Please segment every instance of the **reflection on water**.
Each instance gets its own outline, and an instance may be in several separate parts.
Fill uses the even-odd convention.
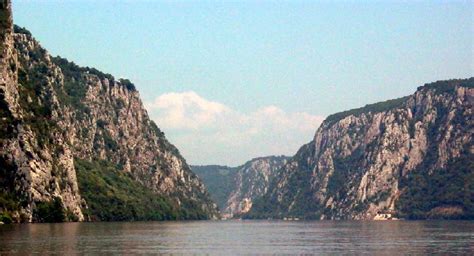
[[[392,255],[397,254],[432,254],[461,253],[468,254],[474,251],[474,222],[464,221],[391,221],[384,222],[340,221],[285,222],[281,221],[201,221],[197,222],[131,222],[42,224],[0,225],[0,254],[47,254],[54,253],[64,255],[92,253],[121,254],[156,253],[213,253],[217,254],[234,253],[321,253],[366,253]]]

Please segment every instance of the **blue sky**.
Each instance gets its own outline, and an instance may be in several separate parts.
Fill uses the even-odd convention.
[[[28,29],[52,55],[61,55],[81,65],[92,66],[118,77],[130,78],[136,85],[151,115],[163,129],[171,141],[176,144],[188,161],[193,164],[224,164],[237,165],[253,157],[272,154],[293,154],[304,143],[310,141],[321,120],[329,114],[375,102],[411,94],[423,83],[444,79],[469,77],[474,75],[474,7],[471,1],[392,2],[376,1],[353,2],[281,1],[165,1],[66,1],[13,1],[15,23]]]

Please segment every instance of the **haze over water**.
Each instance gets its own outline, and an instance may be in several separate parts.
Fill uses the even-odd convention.
[[[364,253],[390,255],[409,254],[468,254],[474,250],[474,221],[385,221],[375,222],[353,221],[299,221],[295,222],[275,221],[197,221],[195,222],[115,222],[6,225],[0,226],[0,254],[55,254],[62,255],[85,254],[137,254],[166,253],[181,254],[185,253],[212,254],[246,254],[250,253],[269,254],[277,254],[324,253],[339,254],[343,253],[358,254]]]

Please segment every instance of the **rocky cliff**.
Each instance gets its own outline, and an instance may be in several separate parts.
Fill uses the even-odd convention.
[[[252,207],[254,200],[258,199],[267,192],[270,182],[280,174],[278,172],[287,161],[289,157],[281,156],[272,156],[268,157],[255,158],[249,161],[242,166],[239,166],[233,180],[233,186],[234,188],[227,199],[226,206],[223,211],[224,213],[228,213],[239,216],[249,211]]]
[[[474,78],[469,79],[441,81],[422,86],[411,96],[379,103],[329,116],[318,129],[313,140],[301,148],[298,152],[282,169],[264,196],[256,202],[246,217],[253,218],[273,217],[277,218],[292,217],[326,219],[366,219],[383,218],[392,216],[415,219],[420,218],[474,218],[474,147],[473,142],[474,120],[473,110],[474,94]]]
[[[251,209],[253,202],[267,192],[270,183],[278,174],[278,170],[286,163],[289,158],[285,156],[267,156],[253,159],[238,167],[214,166],[193,166],[192,168],[202,179],[208,188],[211,195],[215,197],[222,212],[226,216],[239,216],[247,212]]]
[[[190,169],[175,147],[167,141],[164,135],[149,117],[133,84],[125,79],[117,79],[93,68],[81,67],[59,57],[52,57],[39,44],[27,30],[17,27],[13,30],[10,1],[2,1],[1,12],[0,112],[1,116],[0,161],[0,212],[8,212],[16,221],[42,221],[41,212],[57,205],[61,206],[67,220],[85,220],[90,198],[81,198],[81,194],[90,188],[91,183],[83,182],[78,183],[77,176],[78,163],[87,162],[101,170],[103,165],[93,163],[104,162],[109,167],[127,175],[127,181],[147,189],[167,202],[168,206],[176,210],[175,218],[214,218],[218,210],[211,201],[204,186]],[[77,184],[86,184],[82,188]],[[111,182],[104,185],[110,187]]]

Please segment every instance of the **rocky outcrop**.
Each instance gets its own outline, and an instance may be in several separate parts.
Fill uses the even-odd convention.
[[[75,159],[94,161],[104,160],[115,165],[116,169],[127,173],[137,181],[158,195],[167,197],[179,208],[192,208],[207,218],[214,218],[217,214],[217,208],[211,200],[204,186],[190,169],[179,152],[165,137],[148,115],[133,84],[125,79],[116,80],[113,76],[101,72],[95,69],[79,67],[73,63],[58,57],[52,58],[25,29],[16,27],[14,34],[11,16],[11,4],[7,1],[2,3],[2,27],[0,99],[1,122],[0,155],[0,194],[0,212],[8,212],[18,221],[38,221],[37,211],[39,206],[59,200],[68,220],[84,220],[83,210],[87,207],[87,202],[81,198],[76,177]]]
[[[11,208],[14,219],[24,221],[33,221],[33,211],[39,202],[50,201],[55,198],[60,198],[68,214],[78,220],[84,219],[81,209],[81,198],[79,194],[73,163],[73,156],[69,146],[66,142],[68,138],[50,125],[59,121],[63,113],[48,83],[51,76],[45,76],[40,79],[45,84],[33,92],[28,84],[18,84],[19,76],[24,75],[20,71],[23,67],[15,47],[15,41],[24,35],[14,35],[13,30],[10,1],[4,1],[1,6],[2,17],[7,19],[2,21],[2,33],[1,83],[0,90],[1,98],[2,128],[0,144],[0,161],[1,165],[0,178],[2,186],[1,196],[4,202],[4,208]],[[26,68],[37,68],[37,62],[30,62]],[[31,41],[29,46],[34,47],[35,42]],[[50,133],[48,137],[43,137],[44,133]],[[41,112],[42,116],[37,116],[37,112]],[[56,72],[53,68],[52,73]]]
[[[388,214],[406,218],[429,218],[440,212],[448,213],[442,217],[451,218],[472,218],[474,213],[473,203],[474,183],[473,171],[474,167],[473,124],[474,78],[469,79],[441,81],[420,87],[415,94],[408,97],[375,104],[329,116],[317,131],[313,140],[302,148],[282,169],[279,176],[262,199],[255,203],[247,217],[255,218],[268,217],[282,218],[288,216],[323,219],[373,219],[379,214]],[[438,209],[456,209],[456,211],[442,211]]]
[[[208,188],[210,193],[218,203],[224,217],[236,217],[248,212],[251,209],[253,202],[267,192],[270,183],[278,174],[278,170],[286,163],[289,158],[285,156],[267,156],[253,159],[238,167],[232,167],[212,165],[208,166],[192,166],[192,168],[201,178]]]
[[[260,197],[266,193],[270,183],[274,178],[278,176],[278,171],[287,161],[289,157],[281,156],[272,156],[268,157],[255,158],[249,161],[242,166],[238,167],[233,180],[233,190],[230,194],[226,203],[226,206],[222,212],[235,216],[239,216],[248,212],[252,207],[254,200]]]

